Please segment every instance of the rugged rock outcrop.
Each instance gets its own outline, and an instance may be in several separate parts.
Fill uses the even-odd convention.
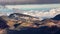
[[[36,18],[32,16],[18,13],[14,13],[12,14],[8,15],[10,16],[1,16],[0,20],[1,22],[0,24],[3,25],[1,24],[6,25],[3,23],[2,22],[5,22],[6,21],[6,22],[9,27],[8,30],[9,28],[8,33],[9,34],[58,34],[59,33],[60,34],[60,14],[56,15],[55,17],[50,19],[46,19],[42,20],[42,21],[37,18]],[[2,18],[4,19],[1,19]],[[2,20],[3,21],[1,21],[1,20]],[[4,21],[4,20],[5,20],[5,21]]]

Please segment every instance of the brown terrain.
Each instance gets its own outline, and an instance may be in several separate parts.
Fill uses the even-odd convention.
[[[6,24],[10,27],[7,29],[14,30],[20,30],[28,27],[29,28],[39,28],[45,26],[50,27],[48,28],[53,28],[51,27],[55,26],[59,28],[60,28],[60,14],[56,16],[53,18],[41,20],[39,20],[39,18],[28,15],[16,13],[12,13],[14,14],[10,14],[9,16],[1,16],[1,18],[3,18],[6,22],[7,20]]]
[[[37,18],[36,18],[32,16],[21,14],[17,13],[13,13],[15,14],[11,14],[10,16],[1,16],[3,19],[7,21],[7,25],[11,28],[14,29],[15,28],[14,24],[15,26],[16,24],[17,28],[22,27],[27,27],[38,28],[42,26],[50,26],[48,27],[54,26],[58,26],[59,28],[60,24],[60,20],[47,19],[43,20],[42,21]]]

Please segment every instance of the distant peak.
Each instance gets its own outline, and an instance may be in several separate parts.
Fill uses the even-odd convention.
[[[60,14],[57,15],[53,18],[51,19],[56,20],[60,20]]]

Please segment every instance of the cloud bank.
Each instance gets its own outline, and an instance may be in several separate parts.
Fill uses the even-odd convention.
[[[31,15],[37,17],[41,18],[39,19],[51,18],[55,17],[57,14],[60,14],[60,8],[54,8],[56,9],[52,9],[45,11],[46,10],[37,11],[39,10],[36,11],[32,10],[28,12],[24,12],[23,14],[26,14]]]

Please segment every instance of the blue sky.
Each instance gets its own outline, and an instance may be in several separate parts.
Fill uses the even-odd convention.
[[[6,5],[6,4],[11,5],[15,4],[13,5],[17,5],[20,4],[18,5],[23,4],[49,4],[56,3],[60,3],[60,0],[0,0],[0,4],[2,5]]]

